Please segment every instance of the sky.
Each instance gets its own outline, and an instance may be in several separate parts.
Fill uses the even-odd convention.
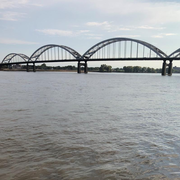
[[[92,46],[106,39],[118,37],[124,37],[136,39],[147,42],[157,47],[169,55],[174,51],[180,47],[180,0],[94,0],[0,0],[0,57],[2,61],[5,56],[10,53],[22,53],[30,56],[38,48],[47,44],[52,44],[65,45],[70,47],[82,54]],[[130,62],[124,61],[122,62],[109,62],[107,63],[113,67],[121,67],[130,65],[134,65],[158,68],[162,68],[162,62],[139,62]],[[88,66],[98,66],[105,62],[91,62]],[[180,67],[180,61],[174,61],[173,64]]]

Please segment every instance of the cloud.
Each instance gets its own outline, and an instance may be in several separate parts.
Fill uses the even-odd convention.
[[[81,34],[90,32],[90,30],[79,30],[80,35]]]
[[[53,6],[57,3],[60,3],[64,1],[65,2],[69,2],[72,0],[50,0],[52,1],[46,0],[37,0],[39,1],[35,0],[1,0],[0,5],[0,9],[7,9],[18,8],[23,7],[36,6],[40,7],[45,6]]]
[[[172,33],[164,33],[165,36],[174,36],[178,34]]]
[[[89,39],[95,39],[99,40],[103,38],[102,37],[96,36],[90,36],[86,38]]]
[[[102,34],[98,34],[88,33],[84,35],[86,36],[85,37],[88,39],[102,39]]]
[[[87,22],[86,25],[89,26],[109,26],[111,24],[106,21],[103,22]]]
[[[0,7],[0,9],[5,9],[16,8],[20,6],[26,5],[29,1],[30,0],[1,0]]]
[[[156,38],[163,38],[167,36],[174,36],[178,34],[172,33],[161,33],[157,35],[154,35],[151,37]]]
[[[92,5],[99,12],[111,15],[120,15],[121,18],[127,19],[127,17],[132,17],[128,20],[136,23],[143,22],[155,24],[162,23],[176,22],[180,22],[180,3],[178,2],[168,2],[156,1],[155,3],[151,1],[145,0],[128,0],[130,1],[124,0],[115,0],[107,1],[104,4],[104,0],[91,0]]]
[[[38,3],[37,0],[1,0],[0,7],[0,9],[10,9],[19,8],[33,6],[41,7],[46,5],[50,5],[51,3],[51,5],[57,0],[52,0],[50,1],[46,0],[42,1],[44,0],[38,0]]]
[[[164,27],[156,27],[144,25],[144,26],[135,27],[138,29],[142,29],[151,30],[161,30],[166,28]]]
[[[113,22],[103,21],[105,22],[88,22],[84,25],[91,27],[96,27],[101,28],[108,31],[109,32],[123,31],[127,31],[131,30],[130,28],[126,27],[119,27],[118,25],[114,25]]]
[[[154,35],[151,37],[156,38],[163,38],[163,36],[161,35]]]
[[[111,26],[108,30],[108,32],[112,32],[125,31],[130,31],[134,29],[127,27],[125,27]]]
[[[21,45],[19,44],[23,45],[27,45],[38,44],[37,42],[32,42],[15,39],[12,39],[0,38],[0,44],[17,44]]]
[[[40,32],[47,35],[60,36],[73,37],[77,36],[81,36],[82,34],[85,35],[89,35],[87,34],[91,31],[86,29],[84,30],[79,30],[75,31],[67,30],[51,29],[43,29],[41,30],[37,30],[35,31]]]
[[[132,38],[136,38],[141,36],[139,35],[119,35],[116,37],[121,37]]]
[[[44,29],[42,30],[37,30],[35,31],[41,32],[48,35],[52,35],[65,36],[74,36],[74,35],[73,31],[68,30],[64,30],[52,29]]]
[[[88,22],[84,24],[89,27],[102,28],[100,29],[105,30],[109,33],[124,31],[130,31],[137,30],[139,31],[140,29],[147,30],[161,30],[165,29],[164,27],[154,26],[143,25],[139,26],[124,26],[116,24],[113,22],[103,21],[105,22]]]
[[[91,33],[91,31],[86,29],[85,30],[81,30],[73,31],[67,30],[51,29],[43,29],[41,30],[35,30],[38,32],[42,33],[46,35],[60,36],[73,37],[83,37],[87,39],[102,39],[102,34]]]
[[[26,15],[27,14],[23,13],[14,12],[7,11],[2,13],[1,11],[0,16],[0,20],[11,21],[17,21],[21,18],[25,17]]]
[[[113,25],[112,26],[112,22],[105,21],[103,22],[88,22],[84,25],[91,27],[98,27],[99,29],[99,27],[107,30],[111,30]]]
[[[132,29],[124,27],[125,28],[119,28],[116,30],[123,31],[128,31],[132,30]]]
[[[95,13],[101,14],[105,14],[107,18],[108,16],[109,15],[115,17],[118,15],[119,19],[133,23],[142,23],[140,22],[146,23],[159,24],[174,22],[180,22],[180,2],[176,1],[157,1],[153,2],[149,0],[113,0],[109,1],[99,0],[86,0],[86,5],[87,11],[89,7]],[[79,6],[77,7],[84,8],[84,0],[50,0],[52,1],[46,0],[1,0],[0,7],[0,9],[5,9],[36,6],[41,7],[47,7],[52,6],[57,7],[55,6],[64,4],[63,5],[71,7],[71,4],[75,4]],[[91,21],[86,25],[91,26],[108,26],[108,22],[106,21],[105,21],[101,23]]]

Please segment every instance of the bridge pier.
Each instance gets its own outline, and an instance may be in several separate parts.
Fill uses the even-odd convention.
[[[85,60],[84,67],[84,73],[86,73],[87,75],[88,71],[87,60],[86,62]]]
[[[8,65],[8,69],[12,69],[12,65]]]
[[[82,62],[78,61],[77,73],[81,73],[81,66],[84,66],[84,73],[88,74],[86,73],[88,73],[88,69],[87,62],[86,60],[85,63],[80,63]]]
[[[27,72],[29,72],[29,63],[27,63]]]
[[[172,74],[172,64],[173,66],[172,61],[170,61],[168,67],[169,65],[168,72],[168,76],[171,76]]]
[[[78,61],[77,73],[81,73],[81,68],[80,61]]]
[[[35,62],[34,64],[33,62],[33,72],[36,72]]]
[[[163,62],[162,71],[162,76],[165,76],[166,74],[166,65],[167,67],[166,61]]]
[[[172,75],[172,69],[173,63],[172,65],[172,60],[170,60],[169,64],[166,63],[166,59],[163,63],[162,70],[162,76],[165,76],[166,74],[166,68],[168,65],[168,71],[167,75],[170,76]]]

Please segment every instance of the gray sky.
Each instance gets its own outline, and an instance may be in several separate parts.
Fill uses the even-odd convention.
[[[29,56],[38,48],[47,44],[56,44],[69,46],[82,54],[88,49],[97,43],[106,39],[117,37],[125,37],[137,39],[148,42],[159,48],[166,53],[169,54],[180,47],[180,1],[156,0],[0,0],[0,56],[1,60],[8,54],[13,52],[25,54]],[[107,63],[115,67],[121,67],[125,65],[135,65],[155,67],[161,68],[162,62],[157,63],[153,61],[154,62],[113,62]],[[98,63],[90,63],[89,66],[98,66],[104,62]],[[180,66],[180,61],[175,61],[174,66]]]

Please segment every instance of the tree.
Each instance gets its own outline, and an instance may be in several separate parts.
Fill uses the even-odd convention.
[[[99,69],[100,72],[111,72],[112,70],[112,66],[106,65],[107,64],[102,64]]]
[[[141,71],[143,73],[145,73],[147,70],[146,66],[145,68],[144,66]]]
[[[41,65],[41,69],[46,70],[47,68],[47,67],[45,63],[44,63]]]
[[[131,66],[124,66],[123,68],[124,72],[133,72],[133,67]]]
[[[112,70],[112,66],[109,66],[109,64],[106,68],[107,73],[108,72],[111,72]]]
[[[134,72],[138,73],[142,71],[142,68],[139,66],[134,66],[133,68],[133,72]]]

